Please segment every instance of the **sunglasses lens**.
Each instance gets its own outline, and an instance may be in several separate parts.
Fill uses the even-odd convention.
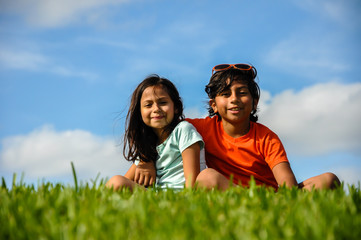
[[[234,67],[238,69],[245,70],[250,70],[252,67],[250,65],[244,64],[235,64]]]
[[[253,67],[247,64],[219,64],[221,65],[216,65],[212,70],[212,75],[215,72],[220,71],[229,70],[227,69],[233,68],[241,70],[243,70],[247,71],[252,69]]]
[[[231,65],[227,64],[221,64],[214,67],[215,72],[216,71],[225,69],[229,67]]]

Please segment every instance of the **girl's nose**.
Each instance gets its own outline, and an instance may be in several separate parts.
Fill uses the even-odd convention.
[[[160,112],[161,110],[159,105],[157,104],[155,104],[153,110],[155,112]]]

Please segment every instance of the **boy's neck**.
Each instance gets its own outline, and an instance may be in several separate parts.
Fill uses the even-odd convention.
[[[232,136],[230,137],[237,138],[245,135],[249,132],[250,128],[250,121],[245,121],[241,123],[234,124],[222,120],[222,122],[223,128],[227,135]]]

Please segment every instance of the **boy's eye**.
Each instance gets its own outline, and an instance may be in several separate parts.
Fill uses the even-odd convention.
[[[228,92],[223,92],[219,95],[224,96],[230,96],[230,93]]]
[[[243,88],[241,89],[237,92],[241,95],[247,95],[249,92],[247,88]]]

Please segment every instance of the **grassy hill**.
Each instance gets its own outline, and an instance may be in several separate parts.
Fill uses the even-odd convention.
[[[347,193],[341,188],[334,190],[315,191],[309,192],[293,189],[280,188],[277,193],[271,189],[255,186],[253,181],[250,188],[234,187],[225,192],[196,190],[185,190],[177,192],[171,190],[165,191],[150,190],[144,191],[137,189],[132,193],[125,191],[114,192],[104,188],[104,179],[97,184],[83,184],[72,186],[67,186],[45,182],[36,188],[32,185],[28,186],[22,183],[13,184],[11,188],[7,187],[3,178],[3,183],[0,189],[0,239],[163,239],[309,239],[361,239],[361,196],[360,187],[348,186]]]

